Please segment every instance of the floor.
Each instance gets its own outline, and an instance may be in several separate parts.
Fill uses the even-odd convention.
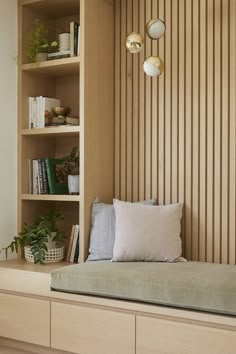
[[[0,346],[0,354],[34,354],[36,353],[31,353],[27,351],[28,352],[24,351],[11,348],[3,347],[5,346]]]

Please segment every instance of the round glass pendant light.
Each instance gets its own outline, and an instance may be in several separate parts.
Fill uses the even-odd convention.
[[[134,33],[129,34],[126,39],[126,47],[129,52],[133,54],[135,54],[139,52],[143,49],[144,45],[144,40],[143,36],[137,33],[133,32]]]
[[[164,65],[162,61],[159,57],[153,56],[149,56],[144,62],[143,66],[145,73],[149,76],[153,77],[161,75],[164,70]]]
[[[166,28],[164,22],[159,19],[151,19],[146,25],[146,32],[148,36],[152,39],[158,39],[164,35]]]

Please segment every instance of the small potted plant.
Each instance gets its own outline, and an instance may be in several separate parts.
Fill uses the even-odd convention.
[[[64,233],[60,232],[57,227],[57,222],[64,219],[61,213],[54,211],[50,211],[49,213],[43,216],[40,216],[30,225],[25,224],[22,231],[18,235],[14,237],[12,242],[6,247],[1,250],[5,250],[6,258],[9,250],[18,252],[19,248],[24,248],[24,252],[26,260],[38,264],[42,264],[59,261],[63,260],[64,256],[64,251],[63,242],[65,237]]]
[[[48,29],[46,24],[36,19],[33,23],[33,27],[29,34],[27,38],[26,47],[26,53],[29,58],[32,62],[38,62],[47,60],[48,51],[53,50],[53,51],[57,48],[58,44],[56,41],[49,42],[47,38],[48,33]]]
[[[69,155],[65,156],[62,160],[62,164],[60,166],[65,172],[68,177],[68,186],[69,194],[79,194],[80,189],[79,188],[80,183],[79,168],[79,161],[78,146],[74,146],[71,151]]]

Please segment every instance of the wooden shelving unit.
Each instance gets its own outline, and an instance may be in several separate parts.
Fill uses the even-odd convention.
[[[36,217],[51,209],[56,209],[63,213],[65,220],[61,228],[69,237],[72,224],[80,224],[80,262],[84,261],[87,257],[89,243],[91,206],[94,198],[98,196],[105,202],[111,202],[113,197],[113,176],[114,80],[114,2],[109,0],[19,0],[19,53],[21,53],[18,74],[18,105],[19,109],[18,116],[18,230],[20,231],[25,222],[30,222]],[[29,160],[46,157],[59,158],[68,154],[74,145],[79,145],[80,153],[80,195],[33,195],[29,193],[29,181],[28,168]],[[63,31],[69,31],[69,25],[72,20],[80,23],[80,57],[74,57],[54,60],[37,63],[30,63],[24,50],[24,44],[31,25],[35,19],[48,20],[53,20],[59,25],[53,34],[55,38]],[[71,116],[80,116],[80,126],[66,126],[37,129],[29,129],[29,121],[28,96],[46,96],[61,99],[61,105],[71,107]],[[98,22],[99,16],[104,19]]]

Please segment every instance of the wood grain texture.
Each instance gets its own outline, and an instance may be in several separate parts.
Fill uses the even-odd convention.
[[[134,201],[156,196],[159,204],[179,202],[184,203],[182,230],[183,247],[185,256],[189,259],[212,262],[236,264],[235,224],[236,204],[235,199],[236,186],[235,137],[236,63],[235,59],[236,33],[236,5],[234,0],[134,0],[131,7],[130,1],[120,0],[116,5],[116,59],[119,69],[116,81],[116,105],[117,109],[116,114],[116,148],[115,197]],[[131,64],[130,54],[125,51],[124,43],[126,36],[131,29],[145,36],[145,49],[139,54],[133,55]],[[164,62],[165,67],[164,74],[157,78],[147,77],[143,72],[143,62],[148,55],[159,55]],[[157,41],[152,41],[145,35],[145,25],[148,20],[157,17],[166,23],[166,34]],[[132,97],[133,102],[131,107],[130,101]]]

